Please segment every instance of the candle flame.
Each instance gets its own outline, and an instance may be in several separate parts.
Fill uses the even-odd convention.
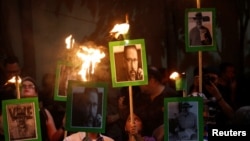
[[[16,83],[16,81],[17,80],[17,82],[20,83],[21,83],[21,79],[18,75],[17,78],[17,79],[16,78],[16,76],[13,76],[12,78],[8,80],[8,83]]]
[[[180,78],[180,74],[177,72],[173,72],[170,76],[169,78],[173,80],[178,80],[176,79]]]
[[[128,33],[130,25],[127,23],[124,23],[120,24],[116,24],[110,32],[113,36],[113,33],[116,39],[120,36],[119,35],[123,34],[121,35],[123,35]]]
[[[65,40],[67,50],[68,49],[69,49],[73,48],[74,42],[75,42],[73,38],[72,39],[72,35],[69,35]]]
[[[77,56],[81,59],[83,63],[82,64],[81,69],[78,74],[80,74],[83,80],[83,81],[87,81],[90,76],[94,74],[95,66],[96,68],[97,63],[100,63],[100,60],[105,57],[105,53],[104,53],[97,49],[86,47],[88,46],[80,46],[81,51],[80,49],[77,53]]]

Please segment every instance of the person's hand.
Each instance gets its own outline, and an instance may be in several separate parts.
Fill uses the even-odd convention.
[[[126,107],[128,106],[124,105],[125,96],[121,96],[120,98],[119,96],[118,103],[118,108],[121,110],[126,109]]]
[[[102,121],[102,116],[99,114],[96,115],[96,116],[94,125],[99,127],[100,125],[101,127]]]
[[[200,39],[201,41],[205,41],[206,40],[205,33],[206,35],[206,30],[202,28],[200,28]]]
[[[143,78],[143,72],[142,68],[138,68],[137,72],[137,76],[136,76],[138,80],[142,80]]]
[[[210,84],[205,85],[206,90],[213,96],[217,99],[221,98],[221,94],[217,87],[216,86],[213,82],[210,82]]]

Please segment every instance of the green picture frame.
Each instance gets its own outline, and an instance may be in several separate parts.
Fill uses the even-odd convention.
[[[67,99],[67,93],[68,81],[71,79],[76,79],[73,77],[75,77],[73,72],[74,68],[73,64],[71,62],[63,61],[59,61],[57,62],[56,71],[55,85],[54,94],[54,100],[59,101],[66,101]]]
[[[217,47],[215,26],[216,19],[215,14],[215,8],[191,8],[185,10],[185,42],[186,52],[208,51],[217,51]],[[196,26],[197,22],[202,24],[201,28],[198,29]]]
[[[164,136],[164,141],[183,140],[189,140],[202,141],[204,140],[203,136],[204,132],[203,111],[203,99],[200,97],[178,97],[174,98],[165,98],[164,101]],[[183,110],[186,106],[189,110],[190,114],[184,116],[184,115],[181,111],[182,108]],[[188,123],[190,127],[185,129],[182,125],[184,124],[187,128],[187,123]]]
[[[88,82],[72,80],[69,80],[68,91],[68,93],[66,105],[66,130],[71,131],[76,131],[95,132],[104,133],[106,128],[106,122],[107,94],[108,84],[104,82]],[[85,101],[91,96],[87,95],[92,90],[97,90],[98,98],[97,102],[91,106],[95,105],[97,106],[96,113],[95,117],[91,119],[85,118],[88,117],[86,110],[89,106],[85,103],[92,103],[89,101]]]
[[[2,103],[2,113],[4,125],[4,132],[5,140],[8,141],[10,140],[15,141],[21,140],[24,141],[42,141],[40,120],[39,111],[39,106],[38,99],[37,97],[35,98],[27,98],[17,99],[3,100]]]
[[[144,85],[148,83],[147,63],[146,56],[146,52],[145,43],[144,39],[133,39],[135,40],[131,40],[115,41],[109,42],[110,63],[111,67],[111,71],[112,83],[113,87],[135,86],[138,85]],[[125,66],[125,60],[130,61],[132,63],[137,63],[138,67],[134,74],[136,78],[135,80],[128,80],[125,75],[127,74],[127,68],[123,66]],[[124,57],[123,52],[125,47],[127,47],[128,46],[135,46],[135,47],[137,51],[137,59],[126,58],[126,60]]]

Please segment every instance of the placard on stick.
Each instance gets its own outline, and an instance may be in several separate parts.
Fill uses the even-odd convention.
[[[136,40],[131,40],[117,41],[109,42],[109,48],[111,69],[112,83],[113,87],[133,86],[138,85],[144,85],[148,83],[147,65],[146,54],[144,39],[134,39]]]
[[[215,25],[215,9],[213,8],[192,8],[190,9],[186,9],[185,14],[185,36],[186,52],[206,51],[216,51],[216,44]]]

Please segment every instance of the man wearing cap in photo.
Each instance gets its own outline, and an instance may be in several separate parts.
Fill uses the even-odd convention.
[[[190,44],[191,46],[206,45],[211,45],[212,43],[212,38],[210,32],[208,28],[202,25],[202,24],[204,17],[203,17],[201,12],[198,12],[193,19],[195,20],[196,24],[196,26],[191,29],[189,35]]]
[[[179,109],[180,111],[178,116],[177,117],[178,127],[176,128],[176,132],[178,132],[178,138],[181,139],[197,139],[197,118],[195,114],[189,111],[189,109],[193,107],[193,106],[188,103],[189,102],[179,103]]]

